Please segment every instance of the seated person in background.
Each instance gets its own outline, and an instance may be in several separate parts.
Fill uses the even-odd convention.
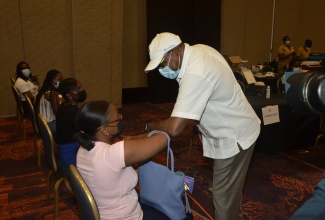
[[[17,64],[16,69],[16,77],[15,86],[19,92],[22,103],[23,109],[27,114],[28,110],[26,100],[24,94],[26,94],[30,99],[33,104],[36,96],[38,93],[39,84],[32,75],[30,69],[30,67],[27,62],[23,61],[22,61]]]
[[[293,215],[290,219],[293,220],[321,220],[325,219],[325,174],[322,179],[319,182],[316,187],[312,197],[303,204]]]
[[[56,118],[56,141],[58,145],[59,154],[59,158],[67,165],[72,164],[76,165],[76,158],[77,152],[79,148],[80,144],[73,139],[74,135],[79,131],[76,125],[76,115],[79,109],[78,104],[84,101],[87,97],[87,93],[82,87],[81,83],[74,78],[68,78],[61,81],[58,89],[59,93],[64,97],[64,101],[59,107],[57,111]]]
[[[294,58],[291,62],[290,60],[289,67],[287,70],[288,71],[298,72],[302,72],[301,69],[301,65],[302,63],[300,59],[296,57],[297,58]]]
[[[283,43],[285,44],[280,45],[278,49],[278,58],[279,56],[278,65],[278,71],[279,73],[283,73],[289,66],[290,61],[294,58],[296,54],[292,45],[291,47],[291,40],[289,36],[284,36],[283,39]]]
[[[300,60],[305,61],[303,60],[308,60],[309,56],[310,52],[311,54],[312,41],[308,39],[307,40],[306,38],[305,43],[303,47],[299,47],[297,51],[297,56]]]
[[[291,62],[290,60],[289,67],[286,71],[289,72],[302,72],[301,65],[302,62],[301,61],[299,58],[295,57]],[[283,77],[282,75],[281,80],[282,84],[285,84],[285,74],[283,74]]]
[[[77,156],[77,168],[93,195],[98,206],[101,219],[167,219],[169,218],[157,210],[145,205],[139,203],[138,199],[138,195],[135,189],[138,179],[137,173],[132,167],[132,165],[149,159],[159,152],[167,147],[167,137],[162,133],[153,134],[151,137],[147,137],[148,134],[143,134],[131,137],[126,137],[121,141],[115,142],[115,138],[121,134],[123,126],[122,123],[122,116],[114,105],[106,101],[99,100],[90,102],[82,106],[79,110],[77,116],[77,124],[80,130],[76,136],[76,140],[81,144]]]
[[[53,137],[55,138],[56,136],[56,117],[57,109],[60,103],[60,101],[58,95],[57,89],[61,80],[63,79],[62,74],[57,70],[53,69],[49,71],[48,71],[45,79],[44,80],[43,84],[37,95],[35,105],[35,110],[36,112],[41,114],[49,126],[52,132]]]

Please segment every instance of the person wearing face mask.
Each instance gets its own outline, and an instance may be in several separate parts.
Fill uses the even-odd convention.
[[[40,113],[48,124],[54,138],[56,137],[56,115],[58,107],[60,103],[59,95],[57,91],[60,82],[63,78],[63,77],[60,71],[53,69],[48,71],[41,88],[38,93],[37,97],[36,98],[35,107],[36,113]]]
[[[25,96],[24,95],[25,93],[29,97],[33,104],[35,100],[36,95],[37,97],[39,87],[39,83],[35,79],[32,74],[30,70],[30,67],[28,63],[24,61],[22,61],[17,64],[16,69],[16,77],[15,86],[19,92],[22,103],[23,108],[24,112],[28,113],[28,110]]]
[[[297,51],[297,57],[301,60],[303,61],[308,60],[309,56],[310,52],[311,54],[312,41],[308,39],[306,39],[303,47],[299,47]]]
[[[288,71],[297,72],[302,72],[301,65],[302,61],[297,57],[296,57],[290,62],[289,66]]]
[[[134,136],[124,137],[122,141],[115,140],[122,133],[123,123],[122,117],[115,105],[103,100],[99,100],[84,104],[79,110],[77,114],[77,123],[79,131],[75,136],[80,145],[77,155],[77,168],[90,190],[94,198],[99,209],[100,219],[133,219],[156,220],[169,219],[166,215],[147,205],[140,204],[138,200],[138,195],[135,189],[138,181],[137,173],[132,166],[149,159],[167,147],[167,137],[162,133],[156,133],[149,137],[145,134]]]
[[[67,165],[72,164],[76,165],[76,155],[79,148],[79,143],[74,140],[74,136],[78,131],[76,124],[76,115],[79,109],[78,104],[86,100],[87,96],[86,91],[82,87],[81,83],[74,78],[68,78],[62,80],[59,85],[58,91],[64,99],[64,103],[61,103],[57,111],[56,118],[56,141],[58,145],[59,154],[59,158]]]
[[[289,64],[292,59],[296,56],[296,54],[293,46],[291,46],[291,40],[289,36],[284,36],[283,39],[283,44],[279,46],[278,51],[278,58],[279,56],[278,65],[278,72],[281,74],[283,74],[285,70],[286,70],[289,68]]]
[[[247,171],[256,142],[260,132],[260,120],[247,100],[230,67],[222,55],[213,48],[203,44],[191,45],[182,42],[178,35],[166,32],[155,35],[149,46],[150,61],[144,71],[148,72],[158,67],[160,74],[167,78],[175,78],[179,84],[178,96],[170,118],[159,122],[145,124],[145,131],[159,130],[164,131],[174,138],[180,135],[190,121],[196,125],[202,137],[203,149],[203,155],[214,160],[213,170],[213,184],[212,189],[215,212],[215,219],[228,220],[241,219],[243,215],[241,206],[242,192]]]

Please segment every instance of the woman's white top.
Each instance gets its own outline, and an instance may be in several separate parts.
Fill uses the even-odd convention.
[[[35,98],[38,93],[38,86],[34,84],[30,81],[28,80],[26,81],[21,78],[17,78],[16,83],[15,81],[15,86],[19,92],[22,101],[26,101],[24,94],[25,93],[29,91],[30,91]]]
[[[53,111],[52,105],[50,101],[46,100],[45,95],[43,94],[40,99],[39,108],[39,112],[43,117],[46,121],[46,122],[50,122],[56,120],[56,118]]]

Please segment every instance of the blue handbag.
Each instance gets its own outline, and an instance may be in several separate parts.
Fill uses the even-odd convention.
[[[153,134],[161,132],[165,134],[168,138],[167,159],[167,166],[155,163],[151,161],[145,163],[138,168],[139,179],[140,193],[139,198],[140,202],[148,205],[162,212],[166,215],[173,220],[182,220],[187,218],[186,213],[191,213],[189,204],[187,196],[184,189],[184,184],[185,176],[183,172],[178,171],[174,173],[174,158],[173,153],[170,147],[170,139],[167,133],[160,131],[153,131],[148,134],[148,138]],[[169,156],[170,156],[171,164],[170,170],[168,167]],[[186,205],[184,206],[182,199],[182,196],[184,196]]]

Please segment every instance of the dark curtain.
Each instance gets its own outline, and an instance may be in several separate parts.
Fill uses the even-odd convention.
[[[147,32],[148,46],[157,33],[166,32],[170,32],[179,35],[182,41],[191,45],[196,44],[206,44],[218,50],[220,49],[220,36],[221,14],[220,10],[221,6],[221,0],[147,0]],[[148,73],[148,96],[150,101],[157,103],[173,102],[176,100],[178,89],[178,83],[174,80],[166,79],[159,74],[158,70],[155,70]]]

